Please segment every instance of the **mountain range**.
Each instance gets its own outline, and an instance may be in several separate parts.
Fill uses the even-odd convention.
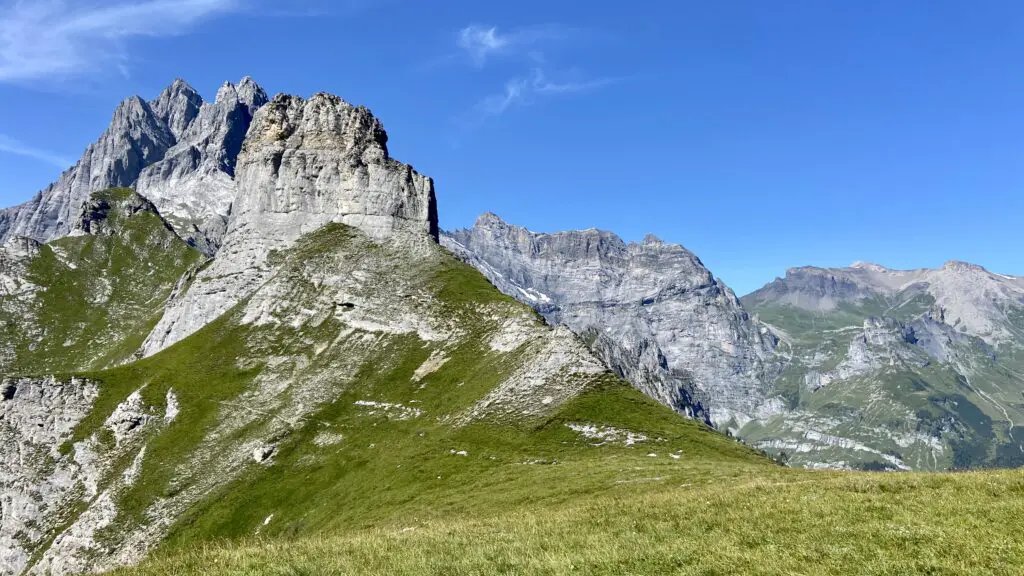
[[[485,213],[470,230],[440,231],[434,181],[390,156],[384,126],[369,110],[328,94],[269,97],[251,78],[224,84],[211,104],[180,79],[151,101],[132,96],[118,107],[108,128],[58,180],[26,203],[0,212],[0,374],[2,378],[0,473],[0,573],[64,574],[104,570],[140,561],[154,547],[214,537],[309,533],[416,501],[437,481],[504,484],[502,474],[535,479],[533,469],[568,461],[610,474],[671,464],[689,454],[710,454],[726,469],[771,470],[766,454],[794,466],[893,470],[1024,465],[1024,293],[1024,280],[954,261],[937,270],[896,271],[864,263],[841,269],[800,268],[740,299],[689,250],[650,236],[634,244],[599,229],[538,234]],[[324,501],[374,501],[371,509],[325,510]]]

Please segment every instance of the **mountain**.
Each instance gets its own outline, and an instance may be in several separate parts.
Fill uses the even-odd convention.
[[[613,234],[595,229],[544,234],[507,224],[492,213],[481,216],[473,228],[443,234],[442,244],[484,274],[500,290],[535,308],[549,323],[566,326],[582,336],[596,354],[640,390],[681,413],[712,422],[725,429],[737,429],[772,406],[767,401],[772,380],[782,367],[774,353],[775,335],[748,315],[730,289],[712,275],[695,255],[681,246],[667,244],[650,235],[641,243],[626,243]]]
[[[891,468],[943,469],[947,467],[1018,466],[1024,463],[1024,401],[1024,279],[992,273],[977,265],[952,261],[939,269],[891,270],[874,264],[858,263],[848,268],[797,268],[741,300],[747,308],[781,337],[780,353],[787,358],[787,365],[775,388],[786,397],[791,411],[745,427],[740,433],[757,446],[774,451],[785,451],[795,463]]]
[[[214,103],[204,103],[200,95],[182,80],[177,80],[150,103],[137,96],[126,99],[115,111],[110,124],[98,140],[87,148],[79,161],[56,181],[24,204],[0,211],[0,241],[4,242],[13,237],[25,237],[43,243],[69,234],[80,210],[94,192],[111,188],[134,187],[157,207],[182,238],[208,255],[215,252],[224,233],[233,197],[234,163],[255,111],[267,101],[266,93],[247,76],[237,86],[227,83],[221,88]]]
[[[515,493],[480,487],[518,481],[535,486],[530,496],[558,500],[576,489],[561,482],[543,487],[549,469],[590,470],[608,490],[624,464],[644,473],[656,446],[663,467],[686,454],[712,454],[716,462],[752,469],[771,467],[769,460],[650,401],[613,375],[569,329],[545,325],[529,308],[503,295],[439,245],[434,182],[389,156],[384,126],[367,110],[325,93],[307,99],[281,95],[256,110],[234,165],[234,197],[221,247],[211,260],[184,241],[157,204],[128,189],[92,193],[69,223],[67,235],[44,243],[13,235],[0,253],[3,363],[0,410],[0,573],[65,574],[99,571],[139,561],[154,547],[260,535],[294,536],[399,515],[442,516],[463,506],[442,503],[468,485],[499,500]],[[209,106],[190,119],[188,113],[151,116],[186,139]]]
[[[131,190],[117,189],[96,193],[81,208],[68,236],[43,244],[25,237],[12,237],[0,250],[0,343],[0,374],[25,373],[56,373],[102,369],[130,359],[162,315],[164,302],[188,274],[195,271],[203,256],[185,245],[162,219],[154,205]]]
[[[773,335],[687,250],[651,239],[634,245],[597,231],[538,235],[489,219],[459,240],[439,234],[434,181],[389,156],[387,132],[371,112],[331,95],[263,97],[254,83],[243,81],[205,105],[184,82],[176,82],[155,101],[128,100],[92,152],[43,195],[4,213],[4,241],[0,250],[0,573],[65,575],[113,570],[114,574],[580,574],[1012,573],[1024,560],[1016,528],[1022,507],[1019,472],[982,472],[955,475],[826,473],[788,469],[678,411],[750,430],[778,416],[794,414],[843,380],[829,381],[790,410],[776,387],[798,369],[794,331]],[[837,303],[814,316],[866,311],[877,298],[894,302],[915,293],[899,310],[919,310],[924,328],[890,314],[865,319],[852,342],[858,363],[884,349],[901,366],[940,349],[953,361],[1005,362],[1019,326],[1016,308],[1000,300],[1018,281],[989,275],[964,280],[978,303],[969,306],[928,285]],[[931,403],[940,433],[980,432],[988,416],[971,412],[976,397],[965,392]],[[438,243],[443,242],[531,305],[507,296]],[[647,391],[673,403],[673,412],[616,375],[649,377]],[[135,183],[135,188],[90,188],[112,181]],[[532,306],[564,325],[546,324]],[[987,325],[983,338],[964,331]]]

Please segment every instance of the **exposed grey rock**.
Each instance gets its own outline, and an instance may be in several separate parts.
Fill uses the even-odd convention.
[[[267,102],[266,93],[247,76],[238,86],[226,82],[220,89],[214,103],[202,103],[188,123],[178,134],[178,141],[166,154],[164,159],[146,168],[139,176],[136,188],[140,194],[153,201],[182,237],[191,244],[209,255],[215,253],[227,228],[227,221],[234,198],[234,182],[235,164],[254,112]],[[199,97],[192,90],[190,103]]]
[[[111,123],[98,141],[88,147],[81,158],[74,166],[63,173],[59,179],[26,203],[0,212],[0,240],[4,241],[13,236],[23,236],[42,242],[66,235],[70,230],[82,206],[93,192],[107,188],[131,186],[145,167],[162,159],[167,151],[175,142],[174,134],[148,103],[137,97],[130,97],[115,110]]]
[[[182,237],[209,255],[215,252],[225,231],[234,191],[232,179],[236,160],[253,115],[268,100],[265,92],[247,76],[236,87],[229,83],[222,87],[214,104],[207,104],[191,86],[179,79],[163,91],[158,98],[148,103],[137,97],[128,98],[118,107],[108,128],[97,142],[88,147],[80,160],[53,184],[22,205],[0,211],[0,242],[12,236],[22,236],[45,242],[69,234],[82,206],[93,192],[114,187],[136,187],[138,192],[153,201]]]
[[[88,414],[98,393],[95,383],[79,379],[62,382],[51,377],[39,379],[7,379],[1,384],[3,395],[0,404],[0,574],[19,574],[28,566],[33,550],[47,539],[66,519],[74,507],[90,496],[88,482],[95,469],[91,462],[79,460],[73,454],[61,454],[59,446],[70,439],[76,425]]]
[[[202,271],[189,292],[171,304],[142,349],[148,356],[196,331],[244,299],[268,279],[274,268],[268,261],[269,251],[287,248],[301,236],[333,222],[351,225],[377,240],[394,239],[411,243],[436,241],[438,233],[436,200],[432,180],[388,156],[387,136],[380,122],[365,107],[356,107],[335,96],[319,93],[307,100],[293,96],[280,95],[256,113],[236,165],[236,197],[224,243],[212,265]]]
[[[1015,331],[1007,322],[1007,308],[1024,310],[1024,279],[992,273],[977,265],[950,260],[940,269],[894,270],[873,264],[857,263],[847,268],[827,268],[807,267],[790,269],[784,278],[779,278],[742,299],[748,308],[770,305],[789,305],[799,309],[828,312],[835,309],[843,302],[857,304],[873,298],[881,306],[906,305],[918,297],[926,299],[940,321],[968,335],[978,337],[993,345],[1015,338]]]
[[[167,127],[176,139],[180,140],[188,127],[197,116],[203,103],[202,97],[189,85],[183,80],[179,78],[163,91],[158,98],[150,103],[156,115]]]
[[[720,424],[750,419],[769,393],[769,382],[780,367],[773,353],[776,337],[749,317],[731,290],[712,276],[696,256],[681,246],[667,244],[650,235],[641,243],[628,244],[609,232],[590,230],[541,234],[505,223],[493,214],[484,214],[471,229],[443,234],[442,244],[485,274],[500,290],[534,307],[551,323],[565,325],[584,337],[593,351],[640,390],[683,413]]]

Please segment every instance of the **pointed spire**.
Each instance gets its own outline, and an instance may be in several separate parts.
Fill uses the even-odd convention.
[[[172,84],[163,90],[158,98],[151,103],[154,112],[159,119],[165,124],[176,139],[180,139],[188,127],[198,114],[203,100],[197,91],[181,78],[176,78]]]
[[[266,92],[249,76],[244,76],[237,85],[238,99],[248,107],[251,115],[255,114],[256,110],[269,102]]]

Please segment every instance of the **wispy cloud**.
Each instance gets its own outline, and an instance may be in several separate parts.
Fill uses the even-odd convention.
[[[541,97],[584,93],[598,89],[620,81],[618,77],[584,78],[574,67],[565,72],[554,64],[548,53],[558,54],[556,43],[564,46],[567,41],[589,35],[575,29],[552,25],[528,27],[502,31],[496,26],[473,24],[460,29],[455,44],[469,58],[469,62],[478,69],[494,67],[490,63],[500,56],[505,60],[504,68],[512,61],[521,71],[506,81],[501,89],[482,98],[457,120],[463,131],[477,126],[488,118],[498,116],[513,108],[531,105]]]
[[[457,39],[457,46],[467,53],[475,66],[482,68],[490,58],[500,55],[525,55],[533,59],[543,59],[542,45],[551,41],[566,38],[571,34],[571,30],[560,26],[552,25],[537,26],[515,29],[508,32],[502,32],[495,26],[472,24],[460,30]]]
[[[172,36],[184,33],[197,24],[210,18],[243,9],[241,0],[146,0],[139,2],[128,2],[124,0],[16,0],[5,5],[0,2],[0,82],[22,82],[78,76],[102,70],[118,71],[125,75],[126,41],[134,37]]]
[[[488,116],[498,116],[514,106],[528,105],[534,102],[538,96],[549,95],[581,93],[597,89],[620,81],[620,79],[611,77],[584,80],[574,79],[575,74],[569,74],[567,79],[560,81],[552,81],[542,69],[536,68],[527,76],[517,77],[510,80],[506,83],[502,92],[489,95],[479,101],[473,110],[473,114],[478,120]]]
[[[72,165],[72,161],[58,154],[28,146],[17,140],[0,133],[0,152],[18,155],[31,158],[45,162],[61,168],[66,168]]]

